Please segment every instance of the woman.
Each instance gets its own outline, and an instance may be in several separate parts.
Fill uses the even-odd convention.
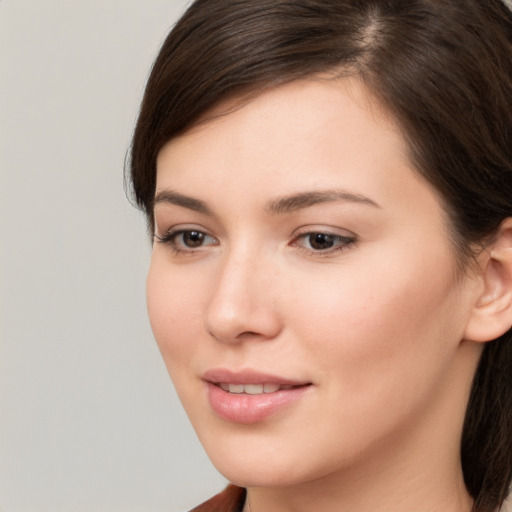
[[[512,18],[505,4],[497,0],[196,0],[172,30],[158,55],[148,82],[132,144],[131,177],[136,200],[146,214],[154,243],[147,287],[149,315],[156,340],[189,418],[213,463],[234,485],[195,511],[426,511],[491,512],[499,509],[508,493],[512,472]]]

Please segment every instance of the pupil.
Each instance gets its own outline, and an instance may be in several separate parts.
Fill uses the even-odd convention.
[[[332,235],[321,233],[316,233],[311,235],[310,236],[310,244],[313,249],[322,250],[328,249],[334,246],[334,236]]]
[[[192,231],[184,233],[184,240],[185,244],[189,247],[196,247],[200,246],[203,242],[204,238],[204,233],[203,233],[196,231]]]

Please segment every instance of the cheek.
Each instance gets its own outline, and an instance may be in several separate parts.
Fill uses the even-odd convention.
[[[180,274],[166,267],[165,262],[160,262],[158,256],[153,256],[146,283],[147,308],[151,327],[161,353],[172,377],[177,372],[187,368],[191,355],[199,338],[199,334],[202,324],[199,313],[199,297],[198,289],[190,282],[180,279]]]
[[[407,378],[412,382],[426,381],[448,364],[460,340],[462,323],[457,318],[457,295],[450,264],[442,268],[420,262],[412,266],[398,260],[394,265],[386,265],[385,272],[350,271],[317,277],[306,290],[301,283],[290,290],[290,296],[297,298],[293,306],[293,319],[289,322],[297,337],[307,344],[312,356],[321,362],[323,367],[337,375],[350,392],[372,388],[376,384],[393,387]]]
[[[318,426],[318,436],[335,443],[341,453],[345,453],[346,445],[336,439],[351,439],[354,446],[381,438],[385,434],[403,430],[432,407],[449,378],[459,339],[459,329],[454,324],[453,313],[457,295],[444,276],[431,272],[429,285],[422,288],[417,280],[428,270],[424,267],[420,270],[397,265],[395,269],[368,279],[368,273],[353,272],[339,279],[332,279],[326,284],[317,279],[313,288],[309,287],[307,293],[296,288],[290,296],[297,298],[293,312],[293,319],[288,322],[304,349],[303,358],[313,368],[321,369],[318,384],[332,420]]]

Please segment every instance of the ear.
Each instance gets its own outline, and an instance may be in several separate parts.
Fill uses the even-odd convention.
[[[475,302],[465,332],[464,339],[479,342],[487,342],[497,338],[509,330],[512,326],[512,217],[506,219],[502,224],[495,239],[483,252],[479,258],[480,269],[479,274],[483,285]]]

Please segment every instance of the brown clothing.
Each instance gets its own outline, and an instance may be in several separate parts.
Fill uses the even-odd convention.
[[[246,495],[246,489],[230,484],[224,491],[216,495],[207,501],[191,510],[190,512],[242,512]]]

